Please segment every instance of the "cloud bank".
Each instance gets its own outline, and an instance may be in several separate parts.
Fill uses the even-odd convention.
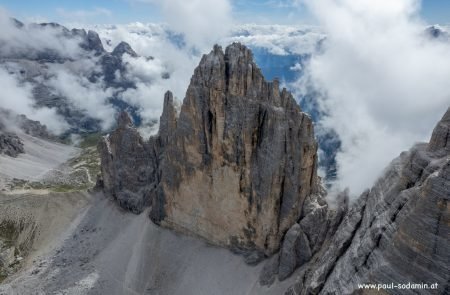
[[[232,6],[229,0],[193,0],[189,1],[179,0],[149,0],[149,2],[156,4],[160,7],[164,17],[165,22],[169,25],[170,29],[183,34],[187,43],[191,46],[198,48],[201,50],[208,49],[222,37],[226,35],[231,28],[232,22]]]
[[[0,50],[2,57],[12,55],[16,56],[23,54],[30,56],[31,53],[36,54],[37,52],[48,51],[53,51],[58,53],[61,57],[72,58],[78,58],[80,54],[79,44],[82,40],[76,37],[70,38],[61,38],[65,34],[61,27],[55,27],[47,26],[45,27],[33,25],[26,26],[26,29],[22,29],[13,23],[7,11],[0,7],[0,25],[2,29],[0,31]]]
[[[132,24],[107,26],[98,25],[90,28],[97,31],[101,37],[106,49],[110,51],[122,41],[127,42],[140,56],[134,59],[125,53],[122,57],[126,66],[126,78],[134,83],[136,87],[127,89],[118,96],[131,105],[137,107],[144,124],[151,124],[158,120],[162,112],[164,93],[170,89],[179,100],[183,99],[193,71],[201,56],[187,47],[179,47],[168,32],[169,30],[165,25],[133,23]]]
[[[342,147],[337,156],[338,174],[336,189],[350,188],[351,193],[357,195],[373,183],[393,158],[419,141],[428,141],[434,126],[450,104],[450,47],[448,43],[432,39],[424,33],[426,25],[418,16],[420,2],[413,0],[357,0],[305,0],[306,5],[319,21],[327,36],[322,53],[313,57],[308,68],[308,75],[301,80],[302,86],[308,83],[320,91],[319,103],[322,110],[327,114],[320,123],[323,127],[334,129],[342,140]]]

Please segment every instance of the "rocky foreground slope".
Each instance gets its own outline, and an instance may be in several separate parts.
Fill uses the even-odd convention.
[[[118,129],[99,144],[102,161],[102,179],[105,192],[115,198],[121,206],[139,214],[147,206],[151,206],[150,218],[158,224],[185,233],[202,237],[211,243],[242,251],[250,264],[270,255],[264,263],[259,279],[261,285],[274,285],[294,274],[296,283],[287,290],[287,294],[350,294],[356,292],[360,283],[438,283],[438,290],[420,290],[430,294],[446,294],[450,278],[449,234],[450,164],[450,109],[436,128],[429,144],[419,144],[392,162],[383,176],[350,207],[344,191],[338,198],[337,206],[331,206],[325,201],[316,172],[317,148],[310,118],[302,112],[287,90],[279,91],[278,82],[266,82],[252,59],[251,51],[239,44],[232,44],[223,52],[220,46],[204,57],[194,74],[179,114],[170,92],[166,94],[158,135],[144,141],[125,112],[120,116]],[[416,291],[391,289],[387,293],[402,294]]]

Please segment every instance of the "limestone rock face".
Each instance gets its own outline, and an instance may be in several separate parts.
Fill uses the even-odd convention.
[[[442,119],[438,124],[434,130],[428,147],[428,150],[432,152],[450,152],[450,107]]]
[[[317,191],[318,183],[316,174],[317,158],[317,144],[314,137],[312,121],[299,107],[290,93],[284,89],[280,91],[278,81],[267,82],[254,62],[251,51],[240,44],[232,44],[224,51],[217,45],[210,54],[204,56],[195,71],[178,115],[170,93],[166,94],[159,134],[147,143],[138,138],[138,134],[127,126],[120,127],[109,138],[110,155],[104,151],[108,149],[106,142],[100,148],[102,152],[102,167],[105,189],[116,196],[123,195],[122,204],[126,204],[136,196],[145,199],[148,192],[152,203],[151,217],[157,224],[202,237],[212,243],[244,251],[255,251],[270,254],[279,249],[281,240],[286,231],[301,218],[305,199]],[[140,159],[136,160],[135,154],[140,154]]]
[[[3,154],[12,157],[16,157],[20,154],[25,153],[24,146],[23,142],[22,141],[17,135],[9,133],[2,133],[0,130],[0,155]]]
[[[278,82],[266,82],[253,60],[250,50],[239,44],[232,44],[224,52],[217,45],[210,54],[203,57],[192,78],[174,132],[166,148],[161,168],[160,203],[154,207],[162,216],[152,215],[154,220],[165,226],[197,234],[214,243],[240,249],[256,249],[270,254],[278,249],[282,236],[300,216],[304,199],[316,189],[316,146],[311,119],[301,111],[290,93],[285,90],[280,92]]]
[[[151,204],[151,193],[157,185],[156,160],[153,156],[152,144],[144,141],[134,126],[131,119],[127,113],[123,112],[119,116],[117,129],[111,134],[105,137],[99,143],[99,150],[101,158],[102,181],[105,191],[116,199],[121,206],[136,213],[142,212],[145,207]]]
[[[418,283],[438,284],[438,289],[422,289],[419,294],[448,294],[450,275],[450,255],[448,250],[450,243],[450,152],[448,148],[449,110],[435,128],[429,144],[419,144],[393,161],[385,173],[370,190],[364,193],[350,209],[343,219],[335,233],[325,241],[321,249],[310,262],[306,274],[296,285],[289,289],[290,294],[353,294],[358,291],[358,284],[364,283],[385,284],[393,283],[397,284]],[[386,290],[395,294],[416,294],[417,290]]]
[[[341,203],[336,209],[330,210],[325,200],[322,196],[323,192],[308,196],[304,203],[301,221],[293,225],[284,236],[279,254],[275,255],[278,259],[270,259],[264,267],[260,275],[260,283],[263,285],[269,285],[273,283],[276,277],[281,281],[285,280],[297,269],[307,264],[315,253],[320,250],[325,240],[334,233],[341,220],[345,210],[341,208]]]
[[[278,274],[279,279],[283,280],[292,274],[296,268],[302,265],[310,260],[311,256],[311,250],[308,239],[304,232],[299,224],[293,225],[285,235],[280,254],[280,264]]]
[[[16,135],[8,130],[6,123],[0,120],[0,155],[6,155],[12,157],[16,157],[20,154],[25,152],[24,147],[23,141]],[[6,115],[1,108],[0,110],[0,115]]]

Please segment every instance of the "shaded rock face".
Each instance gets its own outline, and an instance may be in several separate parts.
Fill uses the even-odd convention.
[[[274,253],[279,247],[284,234],[302,215],[303,203],[308,196],[317,191],[317,146],[310,117],[302,112],[290,93],[284,89],[280,91],[277,81],[267,82],[254,62],[250,50],[239,44],[232,44],[224,52],[217,45],[211,53],[203,57],[193,76],[178,117],[169,92],[166,96],[159,134],[144,143],[131,128],[119,128],[100,147],[102,158],[102,168],[105,190],[117,196],[125,191],[123,186],[117,185],[125,166],[130,168],[125,175],[131,178],[130,184],[139,176],[135,173],[143,167],[143,181],[134,183],[133,192],[152,203],[151,217],[153,221],[164,226],[202,237],[212,243],[245,251],[255,250],[268,254]],[[139,190],[157,181],[159,185],[146,196]],[[141,155],[141,161],[136,161],[136,155]],[[119,161],[126,158],[126,164]]]
[[[115,56],[122,57],[123,54],[126,53],[130,55],[132,57],[138,57],[137,53],[134,51],[128,43],[122,41],[115,47],[111,54]]]
[[[288,278],[299,268],[304,268],[315,254],[320,250],[322,246],[335,232],[347,211],[347,198],[339,198],[338,203],[334,209],[330,209],[327,203],[323,197],[324,191],[319,193],[310,195],[304,202],[301,220],[293,225],[284,236],[279,253],[274,256],[279,258],[269,260],[263,268],[260,274],[260,285],[271,285],[277,277],[281,282]]]
[[[9,133],[2,133],[0,130],[0,154],[3,154],[12,157],[17,157],[20,153],[25,153],[24,146],[24,145],[22,141],[17,135]]]
[[[99,144],[101,160],[102,179],[105,192],[111,195],[118,201],[119,205],[135,213],[141,213],[146,206],[151,205],[151,193],[158,184],[157,179],[158,177],[156,161],[154,157],[154,151],[151,144],[144,141],[134,127],[131,119],[127,113],[123,112],[119,116],[117,129],[111,135],[107,135]]]
[[[138,57],[137,53],[133,50],[129,44],[125,42],[120,42],[114,49],[111,53],[105,54],[101,57],[100,62],[103,72],[102,71],[103,79],[109,87],[121,87],[126,88],[135,87],[134,83],[125,78],[127,73],[126,64],[123,59],[123,56],[125,53],[129,55],[134,58]],[[117,74],[121,74],[119,79]]]
[[[100,54],[105,52],[102,43],[98,34],[94,31],[89,30],[87,34],[85,44],[87,49],[90,50],[95,51],[96,54]]]
[[[442,119],[438,124],[434,130],[428,147],[428,151],[436,153],[439,153],[443,155],[450,153],[450,110],[448,110]]]
[[[385,173],[370,190],[364,193],[346,214],[335,233],[325,241],[321,249],[311,260],[307,266],[307,270],[295,286],[289,289],[288,294],[351,294],[357,291],[364,293],[363,289],[358,291],[358,284],[365,283],[397,284],[418,283],[438,284],[438,289],[422,289],[419,294],[445,294],[449,293],[450,268],[450,255],[448,250],[450,243],[450,157],[448,131],[450,127],[450,108],[435,129],[429,144],[419,144],[393,161]],[[398,294],[416,294],[417,290],[385,290],[389,293]]]
[[[6,119],[9,117],[9,113],[0,108],[0,155],[6,155],[12,157],[16,157],[20,154],[25,153],[24,144],[22,140],[15,134],[10,131],[6,123]]]

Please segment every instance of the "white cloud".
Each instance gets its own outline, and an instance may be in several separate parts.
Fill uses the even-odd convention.
[[[234,42],[240,42],[248,46],[266,48],[270,53],[275,55],[302,54],[308,54],[314,52],[318,42],[325,37],[320,28],[312,26],[296,26],[274,25],[257,25],[247,24],[234,27],[231,33],[231,37],[223,38],[225,45]]]
[[[63,57],[75,58],[79,57],[82,53],[79,46],[81,39],[76,37],[72,38],[60,38],[64,34],[61,28],[55,28],[48,26],[44,27],[33,25],[28,25],[26,29],[21,29],[15,26],[11,20],[9,15],[4,9],[0,7],[0,27],[2,28],[0,31],[0,52],[2,56],[7,56],[11,54],[17,55],[20,54],[26,54],[30,56],[38,51],[47,51],[52,50],[57,52]]]
[[[38,121],[47,126],[47,127],[52,133],[59,134],[67,129],[68,125],[63,118],[56,114],[56,110],[52,108],[35,108],[31,93],[32,87],[28,84],[20,84],[15,76],[9,73],[4,69],[0,67],[0,87],[1,91],[0,96],[0,107],[14,112],[18,114],[24,114],[30,119]]]
[[[96,84],[88,80],[85,74],[73,70],[70,65],[70,61],[65,63],[49,65],[49,72],[53,77],[46,82],[46,84],[59,94],[68,99],[72,107],[85,112],[89,117],[100,120],[102,129],[105,130],[112,127],[115,122],[115,116],[116,112],[112,105],[108,103],[108,98],[112,97],[114,92],[113,88],[105,88],[104,84],[100,79]],[[91,72],[92,70],[87,66],[86,72]],[[85,65],[88,65],[85,60]]]
[[[135,23],[125,25],[103,26],[95,26],[91,28],[98,31],[106,48],[111,51],[119,42],[124,41],[130,44],[140,57],[136,58],[132,58],[125,54],[123,58],[126,65],[127,72],[126,77],[136,84],[136,88],[127,89],[121,96],[123,100],[137,107],[141,116],[145,123],[149,123],[159,119],[162,111],[164,93],[168,90],[172,91],[179,100],[183,99],[191,77],[195,68],[200,60],[200,55],[195,53],[189,48],[179,48],[170,40],[167,32],[168,28],[164,25]],[[167,79],[162,78],[164,73],[168,73],[171,77]],[[149,59],[150,55],[153,59]]]
[[[193,0],[189,1],[181,0],[150,0],[149,2],[158,5],[163,13],[164,19],[172,30],[184,34],[186,42],[191,46],[203,50],[211,48],[220,38],[226,35],[231,28],[232,22],[232,6],[229,0]]]
[[[419,2],[414,0],[357,0],[306,0],[306,4],[322,25],[328,37],[323,53],[313,58],[309,66],[309,80],[324,94],[320,102],[323,109],[330,114],[320,123],[327,127],[335,129],[342,141],[342,151],[337,155],[338,169],[338,185],[342,188],[349,186],[353,194],[358,194],[373,183],[390,161],[402,151],[409,149],[416,141],[427,141],[435,124],[450,104],[450,45],[424,36],[425,25],[418,17]]]

